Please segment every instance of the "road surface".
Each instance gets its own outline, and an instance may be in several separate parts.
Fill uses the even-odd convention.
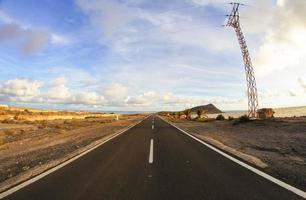
[[[293,193],[269,181],[224,157],[183,133],[157,117],[151,116],[139,124],[82,157],[37,181],[6,197],[5,199],[24,200],[58,200],[63,199],[67,200],[118,199],[167,199],[203,199],[207,200],[222,199],[238,200],[243,199],[276,200],[302,199]]]

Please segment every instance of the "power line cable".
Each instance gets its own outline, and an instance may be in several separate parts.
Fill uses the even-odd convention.
[[[208,5],[213,6],[219,6],[230,5],[230,2],[226,2],[222,3],[209,3],[205,5],[197,4],[189,5],[185,6],[187,5],[181,7],[171,8],[170,9],[158,12],[151,12],[158,15],[159,15],[170,12],[175,11],[182,10],[180,9],[197,8],[203,8],[203,7]]]

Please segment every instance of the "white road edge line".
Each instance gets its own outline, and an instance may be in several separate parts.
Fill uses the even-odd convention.
[[[244,167],[262,177],[286,189],[305,199],[306,199],[306,192],[295,187],[284,182],[253,167],[229,155],[213,146],[203,141],[196,137],[185,131],[173,124],[160,117],[158,118],[160,118],[167,123],[171,125],[177,129],[184,133],[195,140],[199,142],[218,153],[236,163]]]
[[[152,115],[150,115],[148,116],[139,122],[130,126],[123,130],[121,130],[114,134],[114,135],[98,144],[74,157],[73,157],[66,161],[44,172],[32,178],[13,187],[1,193],[0,194],[0,199],[1,199],[29,185],[50,174],[59,169],[65,166],[79,158],[92,151],[100,146],[117,137],[123,133],[127,131],[135,126],[139,124]]]
[[[150,148],[149,159],[149,163],[152,164],[153,162],[153,144],[154,142],[152,138],[150,141]]]

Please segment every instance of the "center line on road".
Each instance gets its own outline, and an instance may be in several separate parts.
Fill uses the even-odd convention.
[[[149,163],[152,164],[153,162],[153,139],[151,139],[150,142],[150,148],[149,159]]]
[[[154,123],[152,126],[152,131],[154,128]]]

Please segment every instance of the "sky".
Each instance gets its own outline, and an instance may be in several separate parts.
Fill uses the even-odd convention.
[[[230,1],[222,0],[90,0],[0,0],[0,103],[4,104],[42,108],[77,110],[122,111],[143,111],[180,110],[198,105],[212,103],[223,110],[247,110],[246,84],[243,61],[235,31],[230,27],[223,27],[231,10]],[[259,107],[306,106],[306,0],[245,0],[238,2],[246,4],[240,7],[240,16],[241,24],[251,55],[258,89]]]

